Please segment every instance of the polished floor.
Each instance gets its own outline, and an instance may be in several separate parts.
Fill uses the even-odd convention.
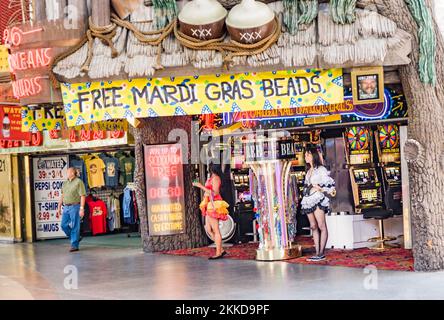
[[[212,299],[402,299],[444,299],[444,272],[428,273],[385,271],[374,270],[370,267],[366,269],[298,265],[279,262],[264,262],[229,260],[210,261],[201,258],[170,256],[158,254],[145,254],[137,246],[137,238],[132,238],[126,240],[106,242],[106,238],[82,241],[82,251],[75,253],[67,253],[69,246],[66,240],[47,241],[34,244],[0,244],[0,299]]]

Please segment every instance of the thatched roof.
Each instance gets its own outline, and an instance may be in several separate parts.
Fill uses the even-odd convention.
[[[317,19],[309,25],[302,25],[295,35],[283,32],[278,42],[261,54],[247,57],[235,57],[233,65],[257,68],[263,66],[278,69],[315,67],[324,69],[332,67],[348,67],[378,65],[386,66],[407,64],[411,61],[407,57],[411,50],[411,38],[409,34],[398,28],[394,22],[373,11],[361,9],[356,9],[357,20],[352,24],[341,25],[333,22],[329,13],[329,4],[323,3],[320,7]],[[79,50],[56,65],[53,72],[66,79],[72,79],[87,76],[92,79],[96,79],[121,76],[136,77],[152,76],[155,72],[157,47],[140,43],[131,31],[118,27],[113,41],[119,53],[118,57],[112,58],[110,48],[95,38],[93,57],[88,74],[82,74],[80,68],[87,57],[88,49],[86,44]],[[221,67],[223,63],[221,53],[214,51],[196,51],[184,47],[171,35],[162,44],[161,65],[166,68],[192,66],[198,69]],[[141,31],[154,31],[152,20],[152,7],[143,6],[130,15],[129,20]],[[283,5],[280,0],[268,4],[282,20]],[[182,7],[184,2],[180,1],[177,6]]]

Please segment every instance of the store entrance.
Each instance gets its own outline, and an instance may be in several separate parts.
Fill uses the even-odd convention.
[[[369,209],[390,211],[391,215],[383,221],[386,233],[402,245],[403,225],[403,204],[400,143],[400,125],[395,123],[375,124],[359,126],[322,128],[308,131],[294,130],[287,130],[287,134],[281,139],[294,141],[295,155],[288,178],[286,192],[287,224],[290,239],[296,240],[296,236],[310,236],[311,231],[308,218],[301,214],[300,206],[305,178],[306,168],[304,153],[307,147],[316,147],[322,155],[325,166],[336,183],[336,196],[330,199],[332,213],[326,218],[329,229],[329,248],[352,249],[371,246],[368,240],[379,235],[380,228],[376,219],[367,217],[365,213]],[[236,208],[234,215],[237,225],[239,242],[254,241],[257,233],[252,222],[257,216],[256,212],[261,210],[253,203],[259,188],[264,187],[256,184],[251,168],[245,165],[245,151],[236,147],[236,143],[232,142],[231,177],[233,188],[233,201],[229,204]],[[243,140],[243,136],[232,139]]]
[[[86,192],[85,214],[80,223],[81,246],[137,247],[141,247],[139,214],[135,194],[134,173],[135,165],[134,148],[129,147],[92,150],[81,152],[69,153],[36,157],[32,158],[33,168],[35,235],[36,240],[62,239],[66,237],[61,227],[61,221],[62,217],[57,214],[58,201],[61,195],[61,189],[63,182],[67,179],[66,174],[68,167],[76,168],[77,177],[83,182]]]

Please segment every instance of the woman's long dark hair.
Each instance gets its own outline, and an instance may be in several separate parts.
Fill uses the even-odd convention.
[[[220,165],[217,165],[213,163],[210,163],[209,166],[209,170],[210,174],[215,174],[221,178],[222,180],[223,174]]]
[[[307,147],[306,150],[306,152],[310,153],[312,155],[313,159],[313,164],[314,168],[317,168],[323,165],[319,152],[319,151],[317,147]],[[310,164],[307,163],[307,169],[310,169]]]

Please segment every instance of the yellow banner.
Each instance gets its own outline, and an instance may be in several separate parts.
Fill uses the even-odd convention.
[[[342,69],[323,70],[309,69],[252,73],[244,73],[232,75],[207,75],[190,77],[150,78],[127,80],[94,82],[71,84],[62,84],[62,91],[67,123],[69,127],[95,122],[113,119],[126,119],[131,123],[137,118],[184,115],[208,114],[215,113],[281,109],[305,106],[314,106],[335,104],[344,102]]]
[[[22,132],[35,132],[47,130],[60,130],[66,128],[65,121],[65,114],[62,107],[42,108],[31,109],[27,107],[22,107],[21,111],[22,115]],[[72,127],[72,129],[80,131],[81,130],[104,131],[128,131],[128,122],[122,118],[113,120],[91,123]]]
[[[28,107],[22,107],[22,132],[37,132],[47,130],[60,130],[63,128],[64,118],[64,112],[63,107],[52,107],[51,108],[45,107],[30,108]]]

